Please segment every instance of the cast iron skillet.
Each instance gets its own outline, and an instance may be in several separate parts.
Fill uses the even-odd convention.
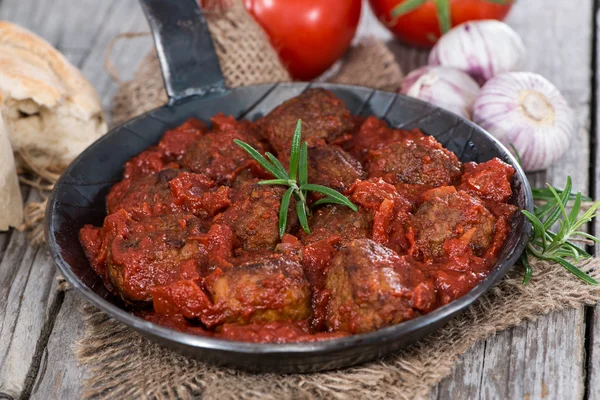
[[[420,101],[395,94],[346,85],[294,83],[261,85],[235,89],[226,88],[204,17],[195,0],[141,0],[153,32],[169,100],[168,104],[118,126],[87,149],[71,164],[56,184],[48,202],[47,211],[46,237],[54,260],[68,281],[90,302],[113,317],[159,343],[179,352],[211,363],[258,372],[309,372],[349,366],[375,359],[402,348],[439,328],[463,310],[501,279],[518,258],[527,242],[531,227],[521,213],[517,213],[512,224],[512,230],[496,265],[487,278],[463,297],[424,316],[374,332],[314,343],[284,344],[256,344],[202,337],[174,331],[140,319],[126,311],[123,304],[106,290],[101,280],[90,267],[78,240],[78,231],[85,224],[101,225],[105,216],[105,198],[111,186],[122,178],[122,165],[129,159],[156,143],[167,129],[174,128],[192,116],[208,122],[210,117],[219,112],[252,120],[264,115],[284,101],[301,93],[310,86],[326,87],[341,98],[353,113],[379,116],[395,127],[409,128],[418,127],[433,136],[462,160],[481,162],[497,157],[512,165],[516,171],[512,183],[514,194],[513,203],[522,209],[532,210],[532,195],[524,173],[507,149],[481,128],[455,115]]]

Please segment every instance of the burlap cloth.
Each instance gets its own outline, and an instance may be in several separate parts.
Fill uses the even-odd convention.
[[[87,369],[88,378],[84,383],[84,397],[98,399],[133,398],[182,399],[199,397],[207,399],[276,399],[291,398],[384,399],[389,398],[404,399],[425,398],[432,387],[451,372],[457,360],[475,343],[499,331],[556,310],[595,304],[600,300],[600,287],[591,287],[574,278],[561,267],[533,261],[534,276],[527,286],[522,286],[522,273],[518,267],[459,317],[431,336],[406,350],[370,364],[338,371],[300,375],[250,374],[210,366],[174,353],[155,344],[90,305],[84,305],[85,335],[75,348],[80,363]],[[235,6],[224,15],[209,15],[208,19],[226,80],[230,87],[290,79],[262,32],[240,6]],[[396,91],[401,79],[401,72],[392,55],[382,42],[367,40],[354,47],[332,80]],[[122,85],[114,101],[112,121],[118,123],[164,103],[166,99],[155,54],[151,53],[143,61],[133,80]],[[593,259],[580,267],[596,277],[600,261]]]

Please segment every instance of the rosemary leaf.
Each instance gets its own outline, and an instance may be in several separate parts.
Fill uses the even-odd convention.
[[[286,228],[287,224],[287,220],[289,205],[294,189],[293,187],[289,187],[282,197],[279,214],[279,232],[281,238],[285,233]]]
[[[547,231],[543,223],[533,214],[526,210],[521,210],[522,213],[529,219],[533,226],[534,230],[534,238],[538,238],[542,240],[542,249],[545,251],[547,247],[545,231]]]
[[[527,252],[523,252],[521,256],[521,262],[523,265],[525,269],[525,277],[524,275],[523,285],[525,285],[530,281],[532,274],[532,268],[530,264],[528,259]]]
[[[288,185],[290,182],[290,180],[286,179],[270,179],[272,180],[267,180],[259,181],[258,184],[263,185]]]
[[[299,189],[321,193],[336,199],[356,212],[358,209],[348,198],[333,189],[327,187],[322,185],[312,184],[306,184],[299,187],[301,188]]]
[[[573,274],[582,280],[589,284],[596,285],[599,283],[597,281],[568,261],[560,257],[557,257],[550,260],[554,261],[562,265],[566,269]]]
[[[268,152],[264,153],[267,157],[278,170],[281,171],[289,180],[289,176],[288,173],[280,162],[272,153]]]
[[[571,181],[570,176],[567,180],[567,184],[564,191],[560,196],[555,189],[550,185],[548,185],[548,188],[554,197],[554,201],[550,203],[554,205],[544,223],[546,230],[553,226],[561,215],[562,213],[566,221],[568,218],[565,207],[568,201],[570,195],[571,187]]]
[[[300,148],[299,163],[299,176],[298,180],[300,185],[304,185],[308,183],[308,147],[307,142],[304,142]]]
[[[297,179],[298,162],[300,153],[300,146],[302,122],[299,118],[296,126],[292,141],[291,154],[290,152],[289,176],[293,179]]]
[[[297,214],[300,224],[304,231],[308,234],[310,234],[310,228],[309,230],[307,215],[304,202],[298,201],[296,204],[296,208]]]
[[[246,143],[237,139],[233,139],[234,143],[241,147],[255,159],[260,165],[274,176],[281,179],[287,179],[287,177],[283,174],[273,165],[268,161],[256,150],[253,147]]]
[[[314,202],[311,206],[311,208],[315,208],[316,207],[323,204],[334,204],[347,205],[346,202],[340,201],[339,199],[331,197],[332,196],[328,196],[326,197],[318,200]]]

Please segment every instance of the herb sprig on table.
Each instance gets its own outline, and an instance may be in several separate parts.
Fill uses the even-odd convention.
[[[293,137],[289,161],[289,170],[286,170],[279,160],[269,152],[265,153],[266,158],[250,145],[234,138],[234,142],[249,154],[266,170],[277,179],[264,180],[257,183],[264,185],[281,185],[289,187],[282,197],[279,214],[279,233],[281,238],[284,234],[287,226],[288,210],[292,195],[296,201],[296,213],[301,226],[306,233],[310,233],[308,222],[308,216],[312,213],[307,204],[307,195],[309,191],[321,193],[326,196],[313,203],[312,207],[322,204],[339,204],[347,206],[354,211],[358,211],[357,207],[346,197],[340,193],[326,186],[308,183],[308,146],[306,141],[301,144],[301,137],[302,121],[298,120]]]
[[[543,260],[557,263],[576,276],[587,283],[594,285],[600,283],[576,266],[569,260],[578,262],[582,259],[591,258],[590,254],[578,246],[573,242],[580,241],[591,244],[600,243],[600,239],[582,230],[584,226],[600,214],[596,213],[600,205],[600,201],[595,202],[580,216],[582,202],[592,200],[580,193],[572,194],[572,182],[569,176],[564,190],[559,190],[548,184],[546,188],[532,189],[534,200],[544,204],[534,206],[534,212],[521,211],[531,222],[533,226],[533,233],[521,258],[522,263],[525,269],[525,275],[523,283],[527,285],[532,275],[532,269],[528,260],[528,256]],[[573,200],[572,209],[568,213],[566,205]],[[557,232],[552,232],[551,227],[558,223],[559,227]]]

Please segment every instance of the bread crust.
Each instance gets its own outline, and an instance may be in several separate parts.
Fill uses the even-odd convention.
[[[42,38],[25,29],[6,21],[0,21],[0,91],[5,99],[2,109],[14,152],[23,149],[32,150],[34,154],[44,154],[48,157],[40,157],[36,163],[52,164],[56,168],[62,168],[94,141],[105,133],[107,129],[100,100],[95,90],[78,69],[69,63],[64,56]],[[49,165],[37,165],[42,168]]]
[[[0,231],[8,230],[11,227],[19,227],[23,221],[23,204],[11,146],[9,141],[4,123],[0,116]]]

